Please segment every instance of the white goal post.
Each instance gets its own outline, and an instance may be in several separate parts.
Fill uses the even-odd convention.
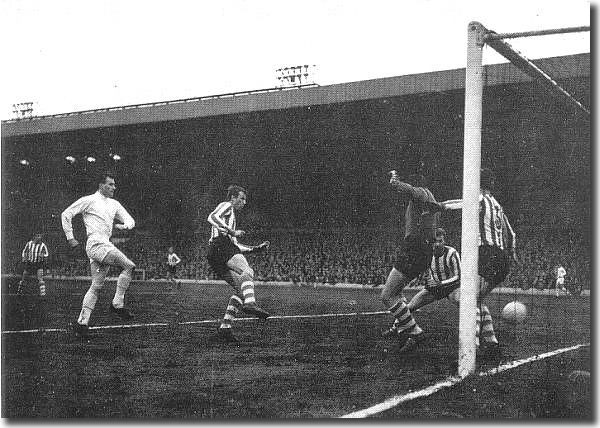
[[[464,149],[463,156],[463,176],[461,253],[461,282],[460,295],[458,376],[465,377],[474,373],[476,366],[476,310],[479,288],[477,235],[479,228],[479,206],[483,96],[484,81],[483,48],[487,44],[544,87],[589,116],[589,110],[576,100],[555,81],[502,39],[590,31],[590,27],[578,27],[507,34],[499,34],[489,30],[477,22],[470,22],[468,26],[467,51],[467,61],[465,75]],[[457,209],[460,204],[455,202],[453,209]]]

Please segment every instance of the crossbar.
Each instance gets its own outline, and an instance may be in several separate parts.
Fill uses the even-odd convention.
[[[566,100],[568,103],[572,104],[589,116],[591,111],[575,99],[554,80],[530,60],[524,56],[505,41],[499,39],[491,38],[485,42],[500,54],[519,67],[524,72],[538,82],[554,93],[556,93]]]
[[[590,32],[590,26],[581,26],[579,27],[571,27],[559,29],[541,30],[524,32],[504,33],[500,33],[490,32],[484,36],[484,41],[514,38],[525,37],[539,36],[557,34],[571,33],[580,32]]]

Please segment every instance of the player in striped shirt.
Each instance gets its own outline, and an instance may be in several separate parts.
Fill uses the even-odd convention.
[[[42,234],[36,233],[33,237],[33,239],[27,242],[22,252],[22,262],[24,266],[22,277],[19,283],[17,293],[21,294],[23,291],[25,280],[28,275],[36,275],[37,277],[39,288],[39,295],[43,297],[46,295],[45,284],[43,277],[44,270],[49,254],[47,246],[42,240]]]
[[[228,188],[227,196],[228,200],[219,204],[208,217],[208,221],[211,225],[211,235],[207,257],[209,265],[218,277],[225,280],[234,290],[234,294],[230,297],[223,320],[214,339],[229,342],[237,341],[232,333],[232,321],[240,311],[264,319],[271,315],[259,307],[256,302],[254,291],[254,271],[249,265],[244,254],[265,250],[269,247],[270,242],[266,241],[257,246],[247,246],[240,243],[236,240],[246,234],[243,230],[237,229],[235,212],[244,208],[247,201],[247,191],[242,187],[233,185]]]
[[[110,266],[115,266],[122,269],[117,281],[115,294],[108,310],[124,320],[129,320],[133,318],[133,314],[124,305],[124,298],[132,277],[135,264],[116,247],[110,240],[114,228],[125,230],[132,229],[135,225],[135,221],[120,203],[113,198],[116,187],[114,175],[110,173],[105,173],[99,177],[97,192],[79,199],[62,212],[61,218],[62,226],[68,243],[73,249],[79,245],[73,234],[72,218],[81,213],[87,234],[86,252],[90,260],[91,275],[92,279],[91,285],[84,297],[80,314],[76,322],[72,324],[73,330],[76,335],[87,336],[89,322]]]
[[[447,297],[453,303],[458,304],[458,299],[459,295],[457,292],[460,286],[460,257],[456,249],[445,244],[446,232],[442,227],[435,230],[435,240],[433,246],[433,254],[429,270],[425,273],[427,276],[427,282],[425,288],[417,293],[408,304],[408,308],[413,312],[424,306]]]
[[[494,172],[484,167],[481,171],[479,205],[478,248],[478,273],[480,277],[480,283],[478,296],[476,341],[482,356],[486,358],[496,358],[500,356],[500,348],[494,332],[492,318],[488,308],[482,301],[492,290],[503,282],[509,273],[511,258],[515,263],[519,263],[516,252],[516,235],[501,205],[491,193],[495,183]],[[443,202],[445,209],[461,209],[462,202],[457,200]],[[480,347],[480,337],[483,342]]]
[[[175,281],[176,275],[177,265],[182,261],[174,251],[174,247],[169,247],[167,257],[167,281],[174,285],[177,285],[178,289],[180,284]]]
[[[435,199],[432,193],[425,185],[425,178],[419,174],[412,174],[405,183],[399,179],[394,170],[390,182],[393,188],[404,196],[409,201],[405,211],[405,231],[404,238],[397,252],[394,264],[386,280],[381,295],[383,302],[395,319],[393,325],[383,333],[384,337],[397,339],[400,347],[400,353],[411,349],[424,339],[424,332],[416,322],[402,295],[403,289],[414,279],[421,275],[430,265],[433,249],[434,234],[439,218],[439,213],[443,208]]]
[[[495,358],[500,355],[499,344],[494,332],[492,318],[488,308],[482,301],[492,290],[503,282],[510,270],[510,260],[518,262],[516,251],[516,236],[502,207],[491,193],[495,183],[495,177],[491,170],[485,168],[481,170],[480,188],[479,231],[478,236],[479,250],[479,260],[478,271],[480,278],[479,304],[477,310],[478,333],[477,342],[479,346],[479,338],[483,339],[481,346],[482,356]]]

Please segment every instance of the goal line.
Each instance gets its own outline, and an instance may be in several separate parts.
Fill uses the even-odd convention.
[[[454,386],[465,380],[465,377],[457,376],[450,376],[444,380],[420,390],[394,396],[376,405],[341,416],[340,418],[365,418],[391,409],[403,403],[417,399],[429,396],[443,389]],[[488,370],[476,374],[480,377],[492,376],[497,374],[520,366],[526,364],[538,361],[564,353],[591,346],[589,342],[555,350],[506,363]]]

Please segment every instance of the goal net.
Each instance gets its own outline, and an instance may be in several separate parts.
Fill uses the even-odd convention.
[[[468,44],[465,83],[464,144],[461,249],[462,256],[459,349],[459,376],[475,373],[478,340],[489,339],[490,331],[481,309],[482,302],[494,300],[491,316],[496,335],[501,336],[513,346],[530,346],[533,353],[589,340],[590,329],[588,292],[590,284],[590,75],[589,27],[582,27],[509,34],[496,33],[476,22],[468,25]],[[515,232],[518,263],[512,263],[507,278],[489,295],[480,294],[479,260],[480,188],[481,167],[493,170],[496,180],[492,193],[501,205]],[[546,48],[558,39],[572,45],[587,45],[588,50],[569,55],[551,56]],[[515,322],[502,315],[502,307],[513,300],[523,303],[528,313],[523,321]],[[485,65],[489,61],[505,61],[493,68]]]

